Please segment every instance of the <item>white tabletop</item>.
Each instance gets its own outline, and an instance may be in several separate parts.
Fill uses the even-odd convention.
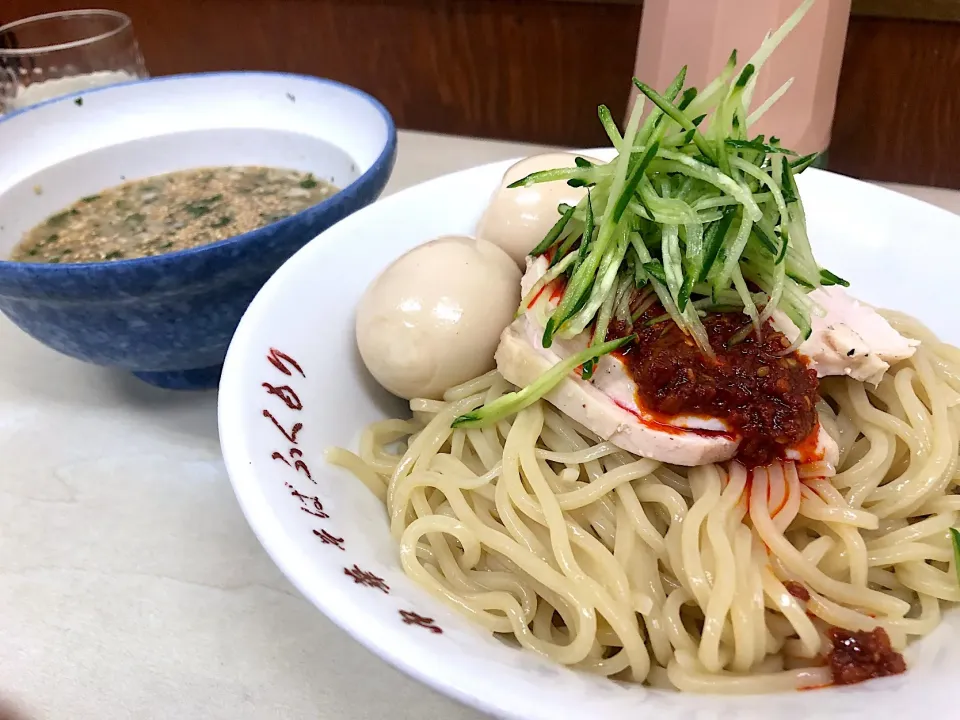
[[[377,720],[477,719],[482,716],[440,696],[389,667],[340,631],[292,588],[262,550],[240,514],[219,455],[215,393],[185,394],[155,390],[124,374],[79,363],[48,350],[0,318],[0,695],[17,701],[34,717],[55,720],[148,718]],[[540,150],[534,146],[401,132],[397,167],[388,188],[390,193],[444,173]],[[960,192],[898,187],[903,191],[960,213]]]

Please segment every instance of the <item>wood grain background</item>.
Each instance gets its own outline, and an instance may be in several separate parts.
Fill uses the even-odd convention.
[[[559,2],[552,0],[133,0],[115,0],[109,5],[132,16],[148,65],[153,75],[212,70],[261,69],[321,75],[350,83],[380,97],[402,127],[477,136],[583,146],[604,142],[595,110],[602,101],[621,117],[627,100],[641,13],[640,2]],[[834,170],[866,178],[960,188],[960,133],[956,130],[960,98],[960,23],[855,15],[850,22],[829,163]],[[87,6],[90,0],[1,0],[0,23],[40,12]]]

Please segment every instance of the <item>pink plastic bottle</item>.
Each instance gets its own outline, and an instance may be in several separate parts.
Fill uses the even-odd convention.
[[[735,47],[738,51],[738,63],[744,64],[761,43],[766,33],[775,30],[799,7],[801,0],[645,0],[635,70],[638,78],[660,90],[667,87],[682,65],[688,65],[687,84],[701,88],[719,73]],[[795,78],[791,88],[750,130],[751,134],[778,135],[785,146],[803,154],[824,151],[828,148],[850,8],[852,0],[818,0],[803,19],[763,67],[753,98],[753,107],[758,106],[790,77]]]

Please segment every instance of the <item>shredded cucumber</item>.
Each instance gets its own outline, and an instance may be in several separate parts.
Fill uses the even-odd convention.
[[[547,316],[542,343],[549,348],[555,337],[570,338],[592,329],[590,346],[574,365],[566,361],[562,374],[583,364],[583,377],[589,377],[596,359],[614,345],[605,341],[611,327],[627,333],[654,301],[662,304],[665,315],[693,339],[707,357],[715,356],[700,316],[705,312],[738,310],[746,316],[744,333],[759,332],[776,310],[785,313],[800,330],[801,339],[810,335],[812,305],[806,294],[823,285],[846,285],[846,281],[816,263],[808,238],[804,209],[794,177],[815,162],[816,154],[802,156],[782,146],[777,138],[750,134],[750,127],[790,88],[787,81],[755,110],[750,108],[759,73],[775,49],[806,14],[814,0],[806,0],[781,28],[769,34],[747,63],[739,67],[735,51],[719,75],[700,91],[685,86],[686,67],[662,93],[635,79],[640,93],[622,134],[606,105],[599,108],[600,122],[618,154],[610,163],[593,163],[578,157],[576,167],[537,172],[513,184],[518,187],[543,182],[563,182],[589,188],[589,194],[575,207],[561,206],[558,221],[532,254],[552,253],[549,271],[524,299],[525,306],[544,284],[566,273],[568,280],[558,306]],[[641,123],[642,106],[648,99],[653,106]],[[514,399],[500,406],[518,407]]]

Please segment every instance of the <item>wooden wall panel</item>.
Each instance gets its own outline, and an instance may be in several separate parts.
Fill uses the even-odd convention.
[[[361,87],[383,100],[401,127],[477,136],[583,146],[605,141],[594,111],[604,101],[620,118],[626,103],[641,12],[639,1],[560,2],[549,0],[112,0],[109,5],[132,16],[150,69],[154,74],[233,69],[265,69],[327,76]],[[960,95],[960,23],[920,21],[855,15],[850,22],[830,157],[831,168],[859,177],[960,188],[960,132],[957,128]],[[90,5],[89,0],[0,0],[0,23],[34,13]],[[952,7],[959,0],[936,0]],[[875,0],[859,0],[861,9]]]
[[[836,111],[830,157],[830,168],[844,173],[879,180],[960,188],[960,68],[960,24],[872,18],[853,18],[849,28]]]
[[[381,99],[403,127],[480,136],[590,145],[604,139],[595,111],[598,104],[605,101],[619,117],[626,105],[640,19],[640,6],[561,3],[546,0],[115,0],[109,5],[132,16],[147,63],[153,74],[232,69],[262,69],[313,74],[334,78],[363,88]],[[0,15],[19,16],[51,9],[89,6],[89,0],[0,0]]]

